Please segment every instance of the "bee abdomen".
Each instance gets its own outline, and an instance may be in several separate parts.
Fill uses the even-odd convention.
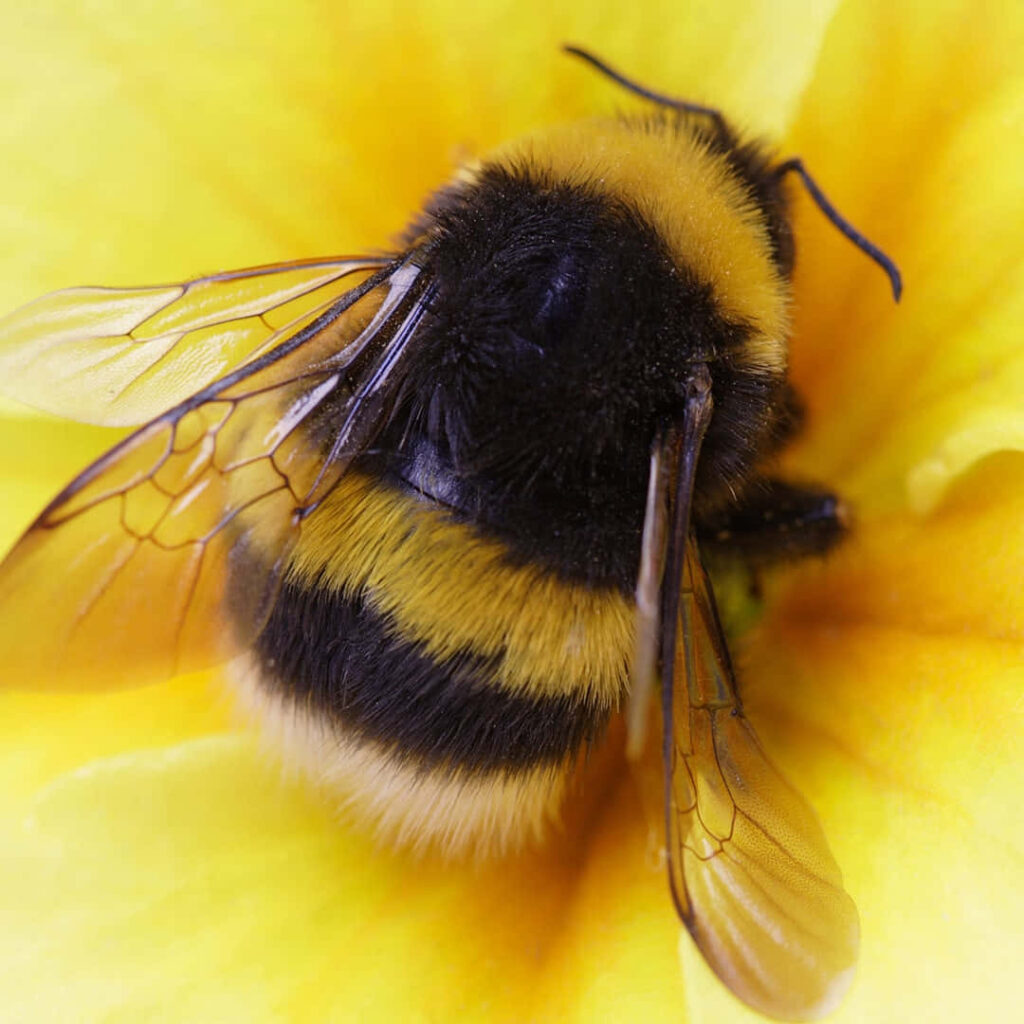
[[[576,762],[599,736],[626,689],[633,625],[632,604],[616,589],[570,584],[536,566],[515,564],[501,545],[430,500],[367,474],[351,472],[306,523],[270,617],[251,651],[234,666],[234,686],[295,764],[392,843],[478,853],[497,852],[539,835],[558,811]]]
[[[324,587],[288,582],[283,587],[272,615],[257,644],[264,679],[290,701],[328,719],[336,731],[363,744],[371,743],[388,751],[395,761],[429,771],[440,769],[464,773],[519,772],[562,763],[598,737],[612,709],[584,692],[543,695],[517,693],[501,685],[501,658],[464,650],[443,660],[430,655],[421,643],[409,641],[363,596],[352,596]]]
[[[614,703],[582,691],[557,694],[518,693],[499,683],[500,659],[466,651],[445,659],[432,657],[421,644],[407,640],[365,597],[351,598],[338,591],[287,582],[255,650],[235,667],[235,684],[286,753],[286,757],[326,789],[350,813],[370,824],[387,843],[459,854],[490,855],[539,839],[558,812],[578,757],[601,735]]]

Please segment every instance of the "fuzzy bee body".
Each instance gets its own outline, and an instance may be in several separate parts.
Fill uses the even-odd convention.
[[[299,763],[391,838],[417,845],[441,845],[452,852],[497,850],[537,834],[560,802],[575,755],[598,734],[625,691],[633,627],[632,603],[619,590],[566,582],[529,564],[512,564],[505,546],[422,498],[376,476],[357,474],[345,480],[310,526],[311,541],[300,547],[264,632],[236,675],[250,706],[271,722]]]
[[[42,298],[0,322],[0,379],[11,396],[85,421],[142,425],[57,495],[0,566],[0,641],[9,680],[35,686],[132,685],[231,658],[235,690],[303,768],[392,840],[459,851],[503,850],[541,832],[564,798],[575,765],[626,701],[630,750],[640,746],[650,693],[661,687],[666,857],[675,909],[715,971],[744,1001],[775,1016],[807,1018],[833,1007],[849,982],[858,947],[858,918],[813,812],[772,766],[745,717],[701,550],[730,550],[748,562],[825,551],[843,532],[842,514],[833,494],[766,478],[764,463],[792,432],[797,406],[785,376],[794,247],[782,179],[797,172],[825,214],[899,283],[896,267],[837,214],[797,160],[777,163],[762,146],[742,141],[717,112],[653,95],[574,51],[665,109],[652,117],[593,120],[540,132],[465,170],[432,197],[393,256],[305,261],[220,274],[155,289],[77,289]],[[44,624],[48,643],[25,644]]]
[[[508,149],[436,195],[407,234],[437,288],[403,391],[361,472],[344,480],[308,523],[266,627],[244,665],[250,704],[269,702],[301,762],[391,835],[453,849],[500,847],[537,833],[557,808],[573,765],[627,695],[634,636],[632,596],[639,562],[650,437],[679,401],[678,384],[696,360],[711,360],[719,419],[702,455],[701,509],[712,510],[743,483],[780,413],[792,249],[781,189],[763,152],[754,146],[725,145],[690,115],[569,125]],[[714,262],[724,235],[736,249],[726,273]]]

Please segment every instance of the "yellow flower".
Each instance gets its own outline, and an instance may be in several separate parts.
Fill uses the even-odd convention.
[[[858,510],[855,538],[826,563],[794,567],[771,579],[767,615],[740,652],[748,711],[774,757],[817,807],[863,921],[860,973],[836,1021],[1010,1019],[1019,1000],[1016,974],[1024,952],[1019,703],[1024,673],[1024,347],[1021,343],[1022,20],[1016,3],[893,4],[891,0],[624,6],[436,2],[404,11],[298,0],[271,11],[236,2],[137,5],[54,1],[0,14],[4,53],[0,308],[75,283],[151,283],[201,270],[380,246],[450,169],[457,150],[483,151],[510,136],[622,102],[606,84],[556,55],[559,41],[579,40],[660,89],[714,104],[801,155],[845,213],[900,260],[907,297],[894,309],[879,273],[800,200],[794,376],[810,407],[810,428],[786,459],[790,471],[835,485]],[[570,809],[565,829],[545,849],[482,869],[413,862],[343,828],[302,789],[278,782],[204,676],[125,694],[83,696],[4,695],[0,707],[0,783],[5,865],[0,891],[0,1005],[7,1020],[749,1020],[709,973],[679,933],[630,778],[614,753],[596,765],[587,796]],[[2,422],[0,530],[9,542],[54,489],[111,440],[103,431],[14,415]]]

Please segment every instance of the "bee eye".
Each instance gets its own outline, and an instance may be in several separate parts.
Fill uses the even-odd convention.
[[[531,339],[546,349],[557,346],[564,336],[571,332],[583,313],[587,294],[587,268],[576,253],[563,251],[537,280],[538,289],[533,313],[529,321],[529,331]]]

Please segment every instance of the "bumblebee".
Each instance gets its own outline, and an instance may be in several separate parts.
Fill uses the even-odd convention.
[[[798,406],[785,376],[794,249],[785,184],[795,174],[832,222],[886,271],[899,298],[897,268],[838,214],[797,159],[777,162],[763,145],[743,140],[718,111],[646,91],[581,49],[566,48],[653,105],[650,113],[553,127],[512,144],[463,171],[429,200],[394,253],[377,257],[309,260],[212,275],[161,288],[66,290],[33,302],[0,323],[0,380],[7,395],[75,419],[138,428],[69,484],[45,509],[0,566],[0,649],[12,684],[39,687],[135,685],[226,660],[240,698],[276,732],[289,755],[393,840],[460,850],[501,849],[539,831],[559,806],[575,765],[627,701],[629,751],[641,749],[651,696],[659,689],[663,732],[665,836],[670,890],[678,913],[711,966],[740,999],[776,1017],[817,1016],[834,1006],[851,979],[859,940],[858,916],[814,813],[770,764],[744,714],[703,555],[722,548],[752,559],[823,552],[843,534],[842,506],[832,493],[767,479],[760,468],[791,434]]]

